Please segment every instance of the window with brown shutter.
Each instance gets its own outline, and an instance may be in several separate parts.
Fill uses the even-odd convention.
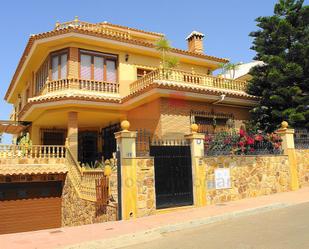
[[[55,80],[68,78],[67,77],[67,68],[68,54],[67,50],[62,51],[56,52],[51,54],[51,80]]]
[[[104,81],[113,83],[117,82],[117,55],[108,54],[97,52],[85,50],[80,50],[80,78],[82,79],[89,80]]]

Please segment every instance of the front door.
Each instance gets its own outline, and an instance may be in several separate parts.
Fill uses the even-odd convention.
[[[82,131],[78,133],[78,161],[79,161],[84,164],[89,164],[87,165],[92,166],[95,164],[96,160],[100,159],[98,155],[98,132],[96,131]]]
[[[150,156],[154,156],[155,172],[155,180],[156,202],[157,209],[164,208],[191,205],[193,204],[192,170],[191,163],[191,157],[190,146],[184,145],[168,146],[162,145],[164,146],[156,145],[157,146],[150,145]]]

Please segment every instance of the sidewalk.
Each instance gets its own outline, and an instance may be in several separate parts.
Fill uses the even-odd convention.
[[[267,211],[273,209],[309,202],[309,186],[294,192],[289,192],[225,203],[218,205],[212,205],[201,208],[188,208],[132,220],[87,225],[76,227],[70,227],[14,234],[0,235],[0,249],[46,249],[63,247],[68,248],[97,248],[108,244],[109,248],[116,248],[120,245],[127,246],[134,243],[157,238],[164,232],[179,230],[244,215]],[[80,244],[80,246],[75,245]]]

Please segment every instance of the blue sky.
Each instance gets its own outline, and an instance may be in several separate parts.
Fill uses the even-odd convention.
[[[91,22],[107,21],[113,23],[166,34],[174,47],[186,49],[187,45],[185,38],[193,29],[202,32],[206,35],[204,43],[205,50],[207,54],[230,59],[233,62],[249,62],[254,56],[254,51],[250,50],[252,40],[247,34],[257,29],[254,19],[259,16],[271,15],[276,0],[204,0],[184,1],[180,0],[174,1],[161,0],[149,1],[128,0],[124,1],[83,0],[59,0],[47,1],[37,0],[17,1],[11,0],[1,2],[0,19],[2,33],[0,43],[0,52],[1,56],[0,65],[0,119],[7,119],[11,108],[3,99],[5,93],[30,34],[43,32],[53,29],[57,19],[61,22],[72,20],[76,14],[80,20]]]

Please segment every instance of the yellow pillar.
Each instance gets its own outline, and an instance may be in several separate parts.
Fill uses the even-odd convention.
[[[74,157],[78,160],[78,113],[76,112],[69,112],[68,115],[68,123],[67,132],[68,144],[71,152]]]
[[[284,120],[281,124],[281,128],[276,131],[277,134],[281,136],[282,142],[282,147],[284,154],[288,156],[289,163],[290,167],[291,180],[290,184],[291,190],[295,190],[299,189],[298,173],[296,156],[294,144],[294,129],[288,129],[288,123]]]
[[[205,167],[203,163],[204,151],[204,138],[205,138],[204,134],[201,134],[197,133],[198,127],[196,124],[192,124],[191,127],[191,134],[185,136],[185,138],[189,140],[190,142],[191,153],[192,167],[193,189],[194,205],[198,207],[207,205],[206,204],[206,172]]]
[[[130,123],[125,120],[121,124],[122,131],[115,133],[115,135],[117,142],[117,150],[120,151],[121,177],[121,209],[122,219],[126,219],[125,220],[137,217],[137,182],[136,159],[135,161],[136,153],[136,132],[129,131]]]
[[[40,127],[36,126],[37,125],[32,125],[30,131],[30,137],[32,141],[32,144],[35,145],[40,145],[42,142],[40,138]]]

